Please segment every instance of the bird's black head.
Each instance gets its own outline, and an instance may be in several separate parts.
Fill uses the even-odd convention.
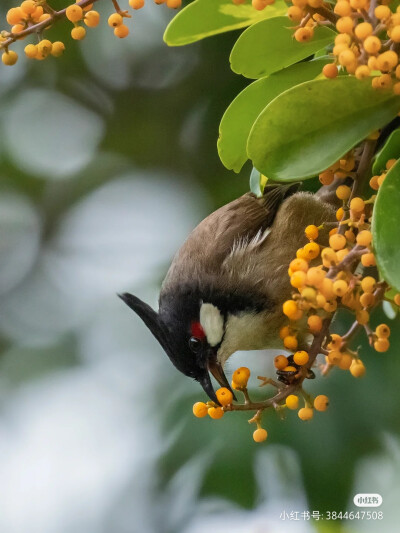
[[[211,382],[210,373],[214,376],[221,385],[231,390],[229,383],[217,358],[218,349],[222,341],[224,333],[224,317],[216,306],[210,303],[205,303],[196,298],[179,298],[181,305],[175,305],[171,302],[166,301],[160,308],[160,313],[155,312],[149,305],[129,293],[118,295],[129,307],[137,313],[159,342],[176,368],[185,375],[193,378],[200,383],[207,394],[214,402],[219,403]]]

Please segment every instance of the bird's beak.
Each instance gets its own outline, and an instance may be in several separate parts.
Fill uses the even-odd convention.
[[[207,367],[208,369],[221,386],[226,388],[231,391],[234,399],[236,400],[235,395],[228,381],[224,372],[221,364],[214,358],[208,360]]]
[[[209,373],[205,370],[201,377],[197,379],[201,385],[208,396],[208,397],[218,405],[220,405],[215,392],[212,385],[211,380]]]

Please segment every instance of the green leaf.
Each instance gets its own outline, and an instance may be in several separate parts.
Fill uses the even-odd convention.
[[[227,109],[221,120],[219,131],[218,148],[220,159],[227,168],[239,172],[247,158],[247,140],[252,126],[257,117],[261,112],[273,99],[286,90],[298,84],[316,77],[321,71],[324,64],[333,61],[329,58],[296,64],[271,75],[254,82],[247,87],[235,98]]]
[[[379,174],[386,169],[386,162],[390,159],[398,159],[400,156],[400,129],[396,129],[398,130],[393,131],[380,151],[376,156],[375,161],[373,165],[373,174]]]
[[[287,6],[282,0],[278,0],[272,5],[268,6],[263,10],[259,11],[252,8],[251,4],[241,5],[234,5],[231,0],[196,0],[180,11],[177,14],[168,25],[164,34],[164,41],[170,46],[182,46],[205,38],[214,35],[246,27],[261,20],[274,17],[285,14],[287,10]]]
[[[314,32],[314,37],[309,42],[303,43],[297,42],[293,37],[293,23],[286,17],[277,17],[267,20],[263,20],[253,25],[241,34],[233,48],[230,57],[231,67],[234,72],[249,78],[256,79],[263,77],[289,66],[313,54],[334,41],[336,33],[325,27],[317,27]]]
[[[389,171],[378,192],[373,214],[372,225],[373,243],[378,267],[382,277],[386,280],[391,287],[400,293],[400,270],[399,268],[400,260],[400,164],[398,161]]]
[[[380,128],[396,116],[400,108],[400,97],[394,95],[391,90],[379,91],[372,88],[370,80],[361,81],[347,76],[334,79],[314,80],[296,86],[283,93],[272,101],[257,118],[250,133],[247,148],[249,157],[258,170],[273,180],[289,182],[312,177],[326,169],[372,132]]]

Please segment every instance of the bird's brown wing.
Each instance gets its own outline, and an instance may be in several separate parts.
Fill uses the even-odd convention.
[[[203,277],[208,273],[219,273],[224,261],[234,248],[241,242],[247,242],[263,232],[271,225],[278,209],[283,200],[297,191],[300,184],[296,183],[287,185],[266,185],[263,197],[257,198],[253,193],[248,193],[215,211],[202,221],[191,233],[174,258],[162,288],[167,288],[169,284],[179,279],[180,283],[187,281],[198,275]]]

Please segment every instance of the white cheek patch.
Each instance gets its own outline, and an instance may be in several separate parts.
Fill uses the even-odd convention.
[[[209,303],[202,303],[200,310],[200,323],[203,328],[210,346],[215,346],[221,342],[223,336],[224,330],[224,320],[218,308],[213,305]]]

